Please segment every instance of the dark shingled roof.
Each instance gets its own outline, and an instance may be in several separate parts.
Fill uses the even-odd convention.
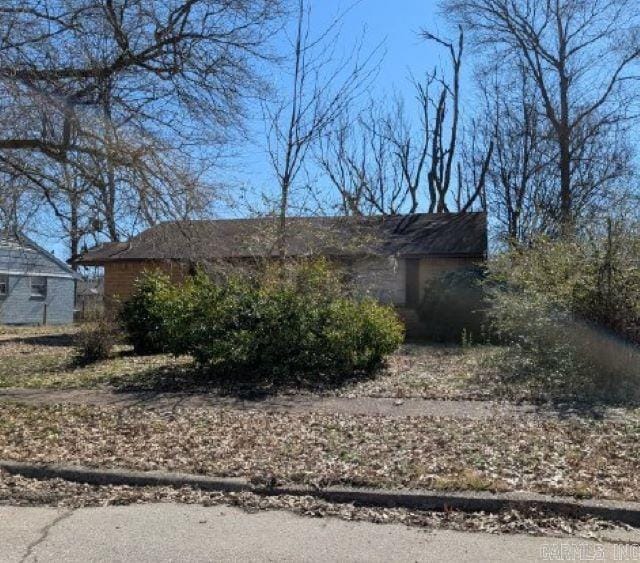
[[[297,217],[287,219],[287,256],[300,256],[319,254],[331,256],[366,255],[376,254],[410,256],[443,256],[484,258],[487,250],[487,219],[485,213],[449,213],[445,214],[419,214],[385,217]],[[87,251],[77,260],[77,264],[96,265],[117,261],[168,260],[191,262],[272,255],[276,255],[277,221],[273,218],[165,222],[146,230],[125,243],[108,243]]]

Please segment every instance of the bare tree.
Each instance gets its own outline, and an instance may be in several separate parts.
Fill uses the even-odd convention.
[[[611,133],[612,127],[621,127],[630,116],[629,85],[639,77],[636,73],[640,50],[637,31],[639,16],[636,3],[632,0],[552,0],[541,2],[537,0],[444,0],[440,3],[447,14],[472,32],[478,45],[491,48],[487,51],[504,68],[512,69],[522,63],[542,104],[543,114],[549,126],[555,148],[555,166],[559,183],[558,204],[560,230],[566,235],[574,231],[578,202],[577,194],[581,165],[580,153],[587,143]],[[592,178],[593,185],[602,182],[604,178]]]
[[[316,37],[311,36],[311,4],[303,0],[298,0],[294,35],[291,43],[292,53],[292,75],[285,91],[278,101],[264,103],[264,113],[268,128],[268,153],[278,184],[278,254],[283,261],[286,253],[287,219],[293,189],[297,179],[306,162],[311,150],[344,113],[352,100],[362,93],[377,67],[373,63],[375,52],[367,56],[364,61],[359,61],[360,49],[358,44],[350,54],[340,59],[336,52],[340,15]]]
[[[318,160],[320,167],[341,196],[343,211],[347,213],[367,214],[371,213],[392,214],[403,212],[448,212],[450,203],[454,203],[458,211],[464,212],[477,208],[486,209],[486,185],[494,146],[491,138],[477,164],[460,152],[459,132],[460,126],[460,78],[465,37],[460,29],[456,45],[427,32],[422,32],[428,40],[446,48],[449,56],[449,65],[426,74],[422,80],[411,77],[414,94],[413,104],[408,104],[396,93],[389,102],[376,100],[351,123],[348,118],[338,122],[323,142]],[[472,174],[462,175],[462,158],[466,166],[471,164]],[[454,168],[459,170],[456,180]]]
[[[88,0],[9,0],[0,7],[0,119],[4,125],[0,140],[0,161],[15,174],[24,175],[52,204],[81,187],[82,206],[91,207],[92,220],[110,240],[117,240],[121,230],[116,223],[130,218],[118,215],[118,210],[136,207],[148,220],[161,213],[177,194],[193,184],[193,174],[183,174],[189,160],[211,160],[242,126],[245,100],[262,91],[263,85],[256,63],[269,59],[265,46],[283,14],[282,0]],[[69,198],[64,213],[75,214],[79,203]],[[187,180],[177,191],[168,187],[182,176]],[[158,168],[159,160],[167,164]]]
[[[0,232],[5,232],[14,233],[23,231],[38,215],[43,203],[42,200],[25,179],[7,172],[0,169],[0,181],[2,185],[0,192]]]
[[[457,186],[453,197],[456,211],[462,213],[478,209],[484,212],[488,211],[487,185],[489,181],[493,160],[493,156],[496,142],[492,132],[483,131],[477,120],[473,119],[471,123],[470,131],[462,142],[461,154],[457,162]]]
[[[419,205],[420,171],[414,172],[414,154],[411,142],[412,136],[402,100],[396,96],[391,110],[379,109],[379,103],[373,101],[353,120],[347,115],[335,124],[319,144],[316,159],[321,170],[340,196],[340,212],[346,215],[394,215],[402,212],[408,203],[414,211]]]
[[[423,191],[427,168],[427,160],[430,144],[430,107],[431,101],[429,88],[434,79],[428,75],[423,84],[412,77],[418,116],[416,127],[412,127],[406,110],[404,101],[396,95],[387,114],[381,118],[381,134],[389,145],[396,161],[396,165],[399,169],[404,183],[404,190],[410,201],[409,213],[416,213],[424,197]],[[429,201],[430,211],[435,205],[435,192],[431,192],[430,184]]]
[[[456,154],[460,116],[460,76],[464,46],[464,36],[462,28],[459,28],[457,44],[443,39],[425,30],[423,34],[426,39],[445,47],[449,55],[452,74],[452,79],[450,83],[444,79],[440,80],[442,88],[437,104],[431,151],[431,165],[428,177],[431,200],[430,211],[447,212],[447,195],[450,191],[453,165]],[[447,113],[447,100],[451,99],[452,112],[448,142],[446,142],[444,130]]]
[[[487,180],[488,204],[502,228],[500,234],[511,243],[526,241],[535,233],[553,230],[556,180],[553,174],[554,146],[550,140],[544,114],[531,79],[522,65],[507,75],[500,72],[483,76],[482,91],[484,102],[478,112],[478,134],[481,144],[491,137],[495,146]]]

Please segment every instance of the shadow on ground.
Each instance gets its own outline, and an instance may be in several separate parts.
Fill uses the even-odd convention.
[[[358,381],[374,378],[376,373],[360,373],[348,376],[342,375],[306,374],[274,377],[261,374],[222,373],[192,364],[180,366],[163,366],[154,368],[128,376],[120,376],[109,382],[115,393],[132,393],[139,392],[147,394],[179,393],[196,394],[214,394],[219,396],[253,401],[268,398],[282,394],[313,394],[336,390]]]
[[[254,374],[241,377],[237,374],[221,374],[191,364],[180,366],[165,366],[151,369],[129,376],[118,378],[110,382],[115,396],[121,395],[123,400],[130,404],[132,394],[136,396],[136,406],[144,406],[160,402],[169,406],[176,407],[196,404],[202,406],[242,406],[243,402],[252,408],[262,401],[271,408],[291,409],[289,402],[294,399],[302,403],[316,400],[318,395],[329,394],[354,383],[374,378],[377,374],[358,374],[352,377],[304,376],[273,379]],[[481,416],[490,417],[495,407],[507,414],[529,413],[566,419],[605,420],[613,417],[624,419],[626,409],[634,405],[561,398],[514,402],[495,397],[495,401],[457,401],[453,400],[425,401],[431,403],[442,403],[442,408],[430,407],[429,413],[421,413],[418,406],[410,415],[434,414],[441,416],[479,416],[476,411],[488,412]],[[408,407],[412,401],[421,402],[420,398],[405,397],[400,406],[392,408],[394,414]],[[357,399],[347,399],[356,411],[360,408],[356,403],[366,402],[370,397],[358,395]],[[393,399],[370,398],[373,402]],[[285,402],[279,406],[279,399]]]
[[[74,346],[77,335],[70,332],[68,333],[51,334],[27,336],[16,336],[5,338],[0,341],[0,347],[3,344],[18,344],[49,347],[70,347]]]

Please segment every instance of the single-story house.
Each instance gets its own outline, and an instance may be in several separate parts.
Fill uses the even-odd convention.
[[[321,255],[344,266],[348,271],[356,287],[384,302],[411,309],[419,304],[424,286],[431,276],[486,260],[487,251],[487,218],[485,213],[447,213],[365,217],[300,217],[287,219],[286,256],[296,258]],[[76,261],[78,265],[104,267],[104,300],[124,299],[131,294],[135,281],[143,271],[160,270],[170,275],[174,281],[179,281],[198,264],[250,264],[260,257],[278,258],[276,218],[235,219],[165,222],[144,231],[127,242],[108,243],[89,250]]]
[[[64,262],[53,255],[22,234],[18,233],[10,234],[0,234],[0,324],[18,324],[22,325],[47,324],[65,324],[73,322],[76,281],[82,278]]]

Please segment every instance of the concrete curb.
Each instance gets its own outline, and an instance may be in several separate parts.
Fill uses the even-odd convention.
[[[314,488],[296,485],[258,486],[240,478],[211,477],[180,473],[158,472],[139,472],[115,469],[93,469],[76,466],[68,466],[52,464],[38,464],[0,460],[0,468],[10,473],[41,480],[58,478],[68,481],[93,485],[149,486],[192,487],[215,492],[247,492],[270,496],[284,495],[299,496],[310,496],[332,502],[377,507],[396,507],[417,510],[443,510],[450,509],[468,512],[496,512],[507,509],[537,509],[573,517],[594,517],[640,527],[640,503],[602,500],[579,500],[568,497],[557,497],[528,493],[455,492],[419,490],[393,490],[341,487]]]

